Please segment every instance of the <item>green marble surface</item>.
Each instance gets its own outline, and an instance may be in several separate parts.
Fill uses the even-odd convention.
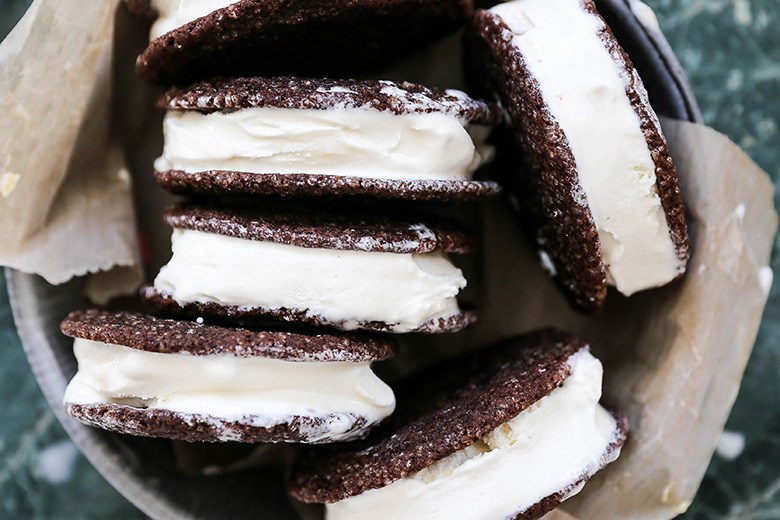
[[[780,144],[777,137],[780,113],[780,0],[648,0],[690,80],[707,124],[728,135],[771,175],[776,185],[780,179]],[[105,482],[74,447],[49,410],[29,368],[13,326],[4,279],[0,281],[0,483],[0,520],[101,519],[129,520],[145,517]],[[780,520],[780,283],[772,286],[767,312],[736,403],[727,426],[728,433],[719,452],[713,458],[700,491],[684,520]],[[25,10],[27,0],[0,0],[0,38],[4,37]],[[777,274],[780,270],[776,243],[771,266]],[[744,450],[738,449],[744,439]]]

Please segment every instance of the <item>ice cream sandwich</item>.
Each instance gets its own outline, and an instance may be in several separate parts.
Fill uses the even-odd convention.
[[[473,11],[472,0],[334,0],[330,1],[292,0],[145,0],[131,0],[131,5],[137,12],[157,11],[158,17],[151,30],[151,43],[137,60],[136,71],[142,79],[155,83],[184,84],[218,75],[226,76],[295,74],[316,76],[337,74],[351,77],[362,71],[378,69],[422,46],[458,29]]]
[[[371,372],[370,362],[391,358],[396,352],[395,344],[383,338],[333,333],[312,335],[232,329],[134,314],[90,310],[71,313],[61,324],[62,333],[75,338],[74,350],[79,370],[68,385],[64,398],[67,413],[88,425],[126,434],[193,441],[286,442],[320,443],[349,440],[365,436],[366,430],[392,413],[395,402],[392,390]]]
[[[153,285],[142,288],[142,297],[149,304],[174,315],[227,320],[241,324],[266,323],[269,319],[314,325],[326,325],[345,330],[359,329],[394,332],[453,332],[468,326],[477,318],[474,312],[461,310],[455,297],[467,283],[461,271],[452,264],[447,254],[471,251],[475,244],[474,237],[448,221],[434,223],[410,219],[391,220],[386,218],[274,208],[255,209],[185,205],[171,208],[165,212],[165,219],[174,229],[172,241],[173,256],[156,277]]]
[[[542,261],[577,308],[593,313],[603,307],[608,283],[626,295],[672,282],[684,273],[690,250],[678,178],[658,121],[637,72],[590,0],[514,0],[476,13],[469,31],[467,61],[476,90],[495,93],[511,116],[513,130],[523,150],[507,183],[536,242]]]
[[[558,331],[543,331],[508,340],[497,346],[431,368],[396,386],[397,412],[360,442],[305,451],[294,466],[288,488],[294,497],[305,502],[326,503],[327,520],[363,519],[382,520],[446,519],[473,520],[537,519],[577,492],[594,473],[618,457],[629,428],[625,415],[609,412],[598,404],[601,393],[602,367],[583,341]]]
[[[168,111],[164,121],[165,144],[162,156],[155,162],[156,178],[165,189],[180,194],[222,195],[235,193],[290,196],[349,195],[415,200],[467,200],[495,195],[500,190],[496,182],[471,180],[474,171],[493,157],[493,148],[485,142],[493,126],[502,121],[503,112],[495,105],[475,100],[460,91],[434,89],[406,82],[309,79],[289,77],[220,79],[195,84],[187,88],[170,88],[158,101],[158,105]]]

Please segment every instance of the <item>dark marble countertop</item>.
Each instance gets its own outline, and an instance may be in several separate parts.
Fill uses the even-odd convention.
[[[770,174],[776,185],[780,180],[780,30],[780,1],[768,0],[646,0],[658,16],[659,22],[690,80],[707,124],[728,135]],[[8,520],[34,519],[107,518],[126,520],[146,517],[110,487],[78,451],[55,419],[37,386],[23,352],[13,324],[4,278],[0,278],[0,477],[0,518]],[[710,465],[701,488],[684,519],[780,520],[780,283],[774,282],[759,335],[737,400],[718,449]],[[4,37],[24,11],[29,0],[0,0],[0,38]],[[771,266],[778,274],[780,265],[776,241]]]

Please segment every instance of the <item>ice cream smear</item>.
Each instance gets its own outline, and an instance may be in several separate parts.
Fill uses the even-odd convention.
[[[294,245],[249,240],[192,230],[175,229],[172,238],[173,257],[162,269],[153,283],[158,291],[170,294],[178,303],[209,302],[246,309],[257,308],[272,310],[281,308],[304,311],[311,317],[347,330],[357,329],[362,322],[378,321],[390,324],[393,332],[411,332],[430,321],[453,316],[461,313],[455,296],[467,285],[462,273],[443,252],[407,254],[298,247]]]
[[[587,349],[581,349],[567,360],[571,372],[562,385],[511,420],[490,432],[473,444],[416,473],[385,486],[327,505],[326,520],[348,520],[365,518],[366,511],[370,511],[372,520],[418,519],[447,520],[458,518],[473,520],[491,520],[514,517],[546,497],[558,492],[572,495],[580,491],[583,480],[619,455],[619,448],[610,449],[619,434],[615,418],[597,403],[601,395],[602,365]]]
[[[74,342],[74,351],[78,364],[78,371],[66,389],[64,400],[66,404],[88,405],[97,403],[125,405],[137,408],[167,410],[182,414],[212,417],[225,421],[238,421],[261,427],[268,427],[287,422],[294,416],[323,417],[331,429],[321,433],[342,440],[361,433],[352,431],[358,418],[365,418],[368,426],[378,422],[394,411],[395,399],[392,390],[373,373],[369,363],[290,361],[258,357],[241,357],[230,354],[197,356],[186,352],[172,354],[145,351],[124,346],[77,338]]]
[[[204,113],[194,110],[171,110],[163,121],[165,140],[163,154],[155,163],[157,171],[176,170],[191,172],[221,170],[253,173],[312,174],[394,179],[469,180],[478,167],[493,157],[493,148],[485,143],[491,127],[470,124],[455,114],[440,112],[399,114],[367,108],[298,109],[294,108],[252,107],[238,110]]]
[[[641,290],[666,284],[685,271],[685,259],[679,257],[672,239],[656,183],[656,168],[638,117],[626,93],[627,84],[634,81],[640,96],[646,100],[646,93],[639,80],[615,62],[600,35],[605,29],[604,22],[586,9],[582,0],[516,0],[494,6],[490,11],[501,18],[513,33],[512,42],[522,54],[529,72],[538,85],[551,114],[565,135],[574,157],[582,190],[578,198],[588,205],[598,230],[608,281],[624,294],[629,295]]]

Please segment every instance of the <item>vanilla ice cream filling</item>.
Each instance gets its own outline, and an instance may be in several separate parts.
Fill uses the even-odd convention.
[[[306,311],[307,315],[349,330],[357,328],[361,322],[380,321],[392,325],[394,332],[411,332],[430,320],[449,317],[460,312],[455,296],[466,286],[465,278],[443,253],[405,254],[312,248],[243,239],[191,230],[175,229],[172,238],[173,257],[154,280],[154,288],[169,293],[179,303],[210,302],[243,308],[286,309]]]
[[[327,505],[327,520],[365,519],[368,511],[372,520],[422,519],[429,520],[450,520],[456,518],[475,520],[492,520],[508,518],[527,509],[549,495],[562,491],[575,494],[582,486],[575,486],[582,478],[590,475],[602,465],[610,444],[616,441],[617,427],[615,418],[598,404],[601,393],[602,364],[585,349],[569,357],[568,363],[572,371],[561,386],[511,420],[486,435],[474,444],[439,461],[417,473],[382,487]],[[609,456],[612,460],[619,455],[619,450],[614,450]]]
[[[301,173],[391,179],[468,180],[482,163],[492,158],[493,148],[485,143],[490,127],[469,124],[456,116],[441,112],[401,114],[362,108],[336,108],[323,110],[252,107],[229,112],[219,111],[205,114],[195,110],[169,111],[164,120],[165,140],[163,154],[154,164],[158,171],[181,170],[189,173],[213,170],[224,170],[255,173]]]
[[[146,409],[161,409],[186,414],[209,416],[228,421],[239,421],[261,427],[267,427],[287,422],[295,416],[328,418],[328,430],[321,435],[338,436],[353,429],[357,418],[366,418],[369,425],[378,422],[393,412],[395,401],[393,391],[373,373],[369,363],[323,362],[295,362],[259,357],[239,357],[229,354],[198,356],[187,353],[166,354],[139,350],[133,348],[83,339],[74,339],[74,351],[78,364],[78,371],[68,386],[64,398],[65,403],[86,405],[100,403],[117,404]]]
[[[158,13],[158,17],[152,26],[150,32],[150,40],[154,39],[176,28],[209,14],[214,11],[228,6],[237,2],[226,0],[151,0],[151,7],[155,9]]]
[[[614,62],[598,33],[604,28],[603,22],[585,10],[581,0],[516,0],[491,8],[514,33],[513,42],[525,58],[527,68],[538,83],[551,114],[565,134],[576,163],[580,184],[584,192],[583,204],[588,204],[598,230],[608,281],[626,295],[669,282],[684,271],[686,263],[677,256],[656,185],[655,166],[637,115],[626,94],[629,73]]]

